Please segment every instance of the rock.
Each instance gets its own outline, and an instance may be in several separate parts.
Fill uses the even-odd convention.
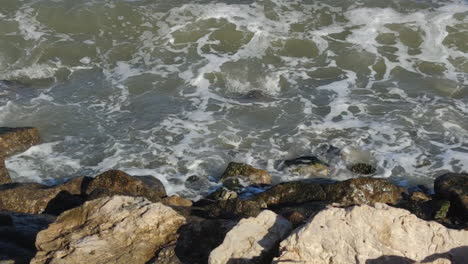
[[[327,177],[330,172],[329,166],[316,157],[314,156],[304,156],[295,159],[289,160],[284,161],[284,164],[289,172],[294,175],[304,176],[311,177]]]
[[[78,177],[58,186],[50,187],[41,184],[33,183],[17,183],[5,184],[0,186],[0,210],[4,210],[32,214],[46,213],[53,214],[59,214],[64,211],[82,204],[85,200],[81,196],[83,186],[91,179],[87,177]]]
[[[152,203],[143,197],[113,196],[89,201],[81,206],[62,213],[53,224],[38,234],[36,244],[38,252],[31,263],[35,264],[44,263],[83,263],[84,259],[88,264],[96,263],[145,263],[152,259],[157,250],[175,240],[178,228],[185,223],[185,219],[172,209],[160,203]]]
[[[384,179],[365,177],[361,177],[359,178],[355,178],[340,182],[334,183],[335,184],[324,185],[324,189],[327,194],[327,200],[338,203],[342,206],[346,206],[364,204],[384,203],[391,204],[397,204],[402,199],[402,195],[405,191],[405,189],[397,186]]]
[[[222,243],[226,234],[236,223],[235,221],[216,219],[203,219],[199,218],[193,220],[189,223],[181,227],[178,232],[179,234],[175,248],[175,252],[178,257],[183,263],[196,264],[204,264],[208,262],[208,258],[211,251]]]
[[[36,236],[39,231],[44,229],[55,220],[55,217],[48,215],[34,215],[6,212],[0,212],[0,218],[8,221],[0,223],[0,264],[3,261],[11,261],[11,263],[29,263],[34,256],[36,252],[34,243]]]
[[[138,197],[144,197],[153,202],[161,201],[161,197],[166,196],[166,192],[163,184],[157,179],[151,176],[135,176],[133,177],[120,170],[110,170],[96,176],[89,184],[86,189],[86,193],[89,197],[89,199],[93,199],[107,196],[118,195],[122,195]]]
[[[175,244],[174,244],[161,248],[159,251],[156,258],[148,262],[147,264],[184,264],[180,260],[176,254],[175,249]]]
[[[436,196],[440,198],[449,200],[453,205],[452,211],[455,215],[464,220],[468,222],[468,174],[464,173],[459,174],[457,173],[448,173],[436,178],[434,184],[434,188]]]
[[[162,200],[163,203],[170,206],[183,207],[188,207],[192,206],[192,201],[181,197],[176,195],[172,195],[172,196],[167,197]]]
[[[219,188],[215,191],[206,197],[209,199],[217,201],[223,201],[233,199],[237,199],[238,197],[237,193],[228,189],[224,187],[220,187],[222,188]]]
[[[223,243],[210,253],[208,264],[219,264],[254,263],[269,263],[273,257],[275,249],[281,240],[285,238],[292,230],[292,225],[285,219],[271,211],[265,210],[260,213],[257,217],[244,219],[241,221],[227,233]]]
[[[376,168],[373,166],[369,164],[363,163],[356,163],[348,166],[348,169],[352,172],[357,174],[366,175],[374,174],[376,172]]]
[[[425,193],[416,191],[411,194],[409,198],[411,201],[418,202],[423,202],[431,200],[431,199],[432,198],[425,194]]]
[[[458,264],[466,263],[468,239],[468,231],[448,229],[435,222],[428,222],[420,219],[406,210],[391,207],[384,204],[377,203],[374,207],[364,205],[347,208],[329,208],[319,213],[304,226],[297,230],[280,244],[280,255],[272,262],[277,264],[298,263],[313,263],[317,264],[340,263],[412,263],[418,261],[433,261],[439,256],[446,254],[452,256],[452,263]]]
[[[38,131],[36,128],[28,127],[13,128],[5,127],[0,127],[0,158],[5,158],[5,157],[14,155],[25,151],[32,146],[40,143],[41,139]]]
[[[327,196],[321,184],[316,182],[302,181],[295,181],[291,182],[287,182],[276,185],[264,192],[252,198],[256,201],[264,201],[268,206],[281,204],[296,203],[300,203],[312,201],[322,201],[326,200]]]
[[[11,183],[11,179],[9,175],[8,171],[5,165],[5,162],[3,158],[0,158],[0,185],[7,183]]]
[[[228,166],[224,172],[221,178],[223,181],[229,178],[234,178],[239,177],[254,184],[271,184],[271,177],[267,171],[255,168],[247,164],[240,163],[230,162]]]

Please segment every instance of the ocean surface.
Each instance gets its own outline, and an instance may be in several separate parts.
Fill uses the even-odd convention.
[[[279,161],[306,155],[315,155],[332,166],[330,178],[343,179],[358,176],[345,169],[350,160],[360,160],[377,166],[375,177],[389,178],[403,184],[430,184],[435,177],[446,171],[468,171],[468,1],[388,0],[363,0],[359,1],[327,0],[302,1],[286,0],[247,1],[127,0],[0,0],[0,126],[33,126],[38,128],[45,142],[7,160],[7,165],[14,180],[51,183],[82,175],[93,175],[111,168],[122,169],[133,175],[152,175],[163,181],[169,192],[195,197],[213,188],[229,161],[245,162],[269,171],[276,182],[301,178],[279,170]],[[195,183],[185,181],[194,174],[201,179]]]

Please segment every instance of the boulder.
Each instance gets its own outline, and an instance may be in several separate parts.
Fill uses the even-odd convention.
[[[0,127],[0,158],[5,158],[5,157],[14,155],[25,151],[32,146],[41,143],[41,139],[38,131],[36,128],[30,127],[11,128],[7,127]]]
[[[301,157],[284,161],[284,165],[286,168],[291,174],[306,177],[326,177],[330,174],[330,169],[328,165],[324,162],[314,156],[303,156]]]
[[[301,181],[294,181],[292,182],[287,182],[276,185],[264,192],[260,194],[253,198],[254,200],[259,201],[264,201],[268,206],[284,204],[295,203],[300,203],[312,201],[323,201],[327,199],[327,195],[324,190],[323,185],[317,182]]]
[[[219,264],[254,263],[269,263],[271,260],[280,241],[286,237],[292,231],[292,225],[287,220],[271,211],[265,210],[260,213],[257,217],[244,219],[242,220],[227,233],[223,243],[211,252],[208,262],[210,264]]]
[[[267,171],[265,170],[255,168],[250,165],[241,163],[230,162],[228,166],[224,172],[221,178],[224,181],[230,178],[240,178],[253,184],[271,184],[271,177]]]
[[[35,264],[44,263],[81,263],[85,262],[90,264],[95,263],[146,263],[153,258],[157,250],[175,240],[177,231],[185,222],[185,218],[169,207],[159,203],[153,203],[142,197],[114,196],[91,200],[81,206],[62,213],[53,224],[38,234],[36,244],[38,251],[31,263]]]
[[[89,184],[86,189],[86,193],[89,197],[89,199],[93,199],[107,196],[118,195],[122,195],[138,197],[144,197],[153,202],[161,201],[161,197],[167,196],[164,186],[157,178],[150,176],[131,176],[120,170],[110,170],[96,176]]]
[[[0,158],[0,185],[7,183],[11,183],[11,179],[9,175],[8,171],[5,165],[5,162],[3,158]]]
[[[406,210],[392,207],[378,203],[373,206],[365,205],[342,208],[329,208],[320,212],[301,228],[297,230],[280,244],[280,255],[272,262],[277,264],[296,263],[312,263],[316,264],[341,263],[413,263],[417,261],[425,262],[434,261],[439,258],[450,257],[453,264],[465,264],[468,257],[468,231],[462,230],[451,230],[435,222],[428,222],[420,219]]]
[[[436,178],[434,184],[434,188],[436,197],[449,200],[453,206],[451,210],[455,215],[468,222],[468,174],[464,173],[448,173]]]

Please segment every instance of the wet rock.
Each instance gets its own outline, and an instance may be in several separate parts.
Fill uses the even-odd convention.
[[[242,179],[236,178],[228,178],[224,180],[223,181],[223,187],[224,187],[229,190],[231,190],[237,192],[241,192],[243,188],[245,188],[248,184],[249,183],[245,183]]]
[[[211,251],[222,243],[226,234],[236,223],[235,221],[218,219],[206,219],[198,218],[183,226],[178,230],[179,237],[175,246],[175,253],[182,263],[193,264],[204,264],[208,262],[208,258]]]
[[[260,213],[257,217],[244,219],[241,221],[227,233],[223,243],[210,253],[208,264],[224,264],[228,263],[232,264],[241,263],[270,263],[276,248],[281,240],[285,238],[292,230],[292,225],[287,220],[271,211],[265,210]]]
[[[431,197],[422,192],[417,191],[412,193],[411,194],[409,198],[411,201],[418,202],[423,202],[431,200]]]
[[[86,189],[86,193],[89,197],[89,199],[95,199],[97,198],[115,195],[122,195],[138,197],[144,197],[153,202],[157,202],[161,200],[161,198],[167,195],[163,184],[157,179],[151,176],[131,176],[122,171],[116,170],[109,170],[95,177],[89,184]]]
[[[227,188],[223,187],[219,188],[215,191],[206,197],[209,199],[216,201],[223,201],[232,199],[236,199],[238,198],[238,194],[236,192],[232,191]]]
[[[448,173],[436,178],[434,184],[434,188],[436,196],[440,198],[449,200],[453,204],[453,208],[451,209],[451,213],[464,220],[468,222],[468,174],[464,173],[459,174],[457,173]]]
[[[5,165],[5,162],[3,158],[0,158],[0,185],[3,184],[7,183],[11,183],[11,179],[9,175],[8,171]]]
[[[175,244],[174,244],[161,248],[159,251],[156,258],[148,262],[147,264],[183,264],[177,256],[175,250]]]
[[[293,225],[295,227],[305,224],[305,222],[308,218],[312,217],[327,206],[328,203],[325,201],[315,201],[313,202],[309,202],[297,204],[289,204],[277,206],[273,206],[269,207],[269,209],[282,216],[289,220]]]
[[[312,201],[323,201],[327,199],[327,195],[324,190],[321,184],[316,182],[302,181],[295,181],[291,182],[287,182],[276,185],[264,192],[254,197],[253,200],[258,201],[263,201],[269,206],[282,204],[297,203],[302,203]]]
[[[460,264],[465,263],[468,251],[466,251],[468,231],[460,230],[450,230],[435,222],[428,222],[420,219],[406,210],[395,208],[382,204],[377,204],[373,207],[365,205],[348,208],[329,208],[318,213],[315,217],[311,218],[305,226],[297,230],[281,243],[279,256],[272,263],[314,263],[318,264],[341,263],[410,263],[418,261],[425,262],[433,261],[440,256],[451,257],[452,263]]]
[[[192,206],[192,201],[181,197],[176,195],[171,195],[173,196],[166,197],[162,199],[162,202],[167,205],[171,206],[180,207],[188,207]]]
[[[260,169],[255,168],[250,165],[241,163],[231,162],[226,169],[222,175],[221,180],[224,181],[230,178],[236,178],[238,177],[253,184],[271,184],[271,177],[267,171]]]
[[[324,185],[324,189],[327,195],[327,200],[338,203],[342,206],[358,205],[363,204],[373,204],[377,203],[396,204],[402,199],[402,195],[405,191],[405,189],[395,185],[384,179],[365,177],[361,177],[359,178],[355,178],[340,182],[334,183],[335,184]]]
[[[305,156],[290,160],[284,161],[284,165],[291,174],[295,175],[311,177],[327,177],[330,172],[329,166],[316,157],[314,156]]]
[[[17,183],[5,184],[0,186],[0,210],[33,214],[45,213],[54,214],[59,214],[64,211],[77,206],[84,202],[83,197],[81,196],[85,183],[91,179],[87,177],[78,177],[58,186],[50,187],[41,184],[33,183]]]
[[[0,158],[2,158],[20,153],[25,151],[32,146],[40,143],[41,139],[38,131],[36,128],[30,127],[11,128],[7,127],[0,127]]]
[[[376,168],[373,166],[369,164],[363,163],[356,163],[348,166],[348,169],[352,172],[357,174],[366,175],[370,175],[375,173],[376,172]]]
[[[175,240],[177,229],[185,223],[185,219],[172,209],[160,203],[152,203],[143,197],[114,196],[97,199],[87,202],[81,206],[62,213],[53,224],[38,234],[36,244],[38,252],[31,263],[35,264],[44,263],[83,263],[83,259],[88,263],[146,263],[153,257],[157,250]]]
[[[266,100],[270,99],[270,96],[261,90],[251,90],[240,97],[241,99],[250,100]]]

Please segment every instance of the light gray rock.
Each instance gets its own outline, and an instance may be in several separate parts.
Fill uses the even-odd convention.
[[[319,213],[304,226],[296,231],[280,244],[280,256],[272,262],[277,264],[296,263],[320,264],[339,263],[364,263],[368,264],[401,263],[413,263],[417,261],[433,263],[446,263],[447,258],[451,260],[453,264],[459,264],[468,263],[468,231],[448,229],[435,222],[428,222],[420,219],[406,210],[395,208],[379,203],[373,207],[366,205],[343,208],[329,208]]]
[[[227,263],[231,264],[242,263],[270,263],[272,256],[272,252],[279,242],[287,236],[292,229],[292,224],[282,217],[269,210],[264,210],[257,217],[253,217],[242,220],[227,233],[223,243],[212,251],[209,257],[208,264],[223,264]]]
[[[114,196],[97,199],[87,202],[81,206],[62,213],[49,228],[39,233],[36,242],[38,252],[31,263],[36,264],[47,263],[51,264],[60,263],[85,263],[89,264],[98,263],[116,263],[135,264],[148,262],[155,254],[159,248],[175,240],[178,228],[185,223],[185,218],[169,207],[159,203],[153,203],[142,197]]]

